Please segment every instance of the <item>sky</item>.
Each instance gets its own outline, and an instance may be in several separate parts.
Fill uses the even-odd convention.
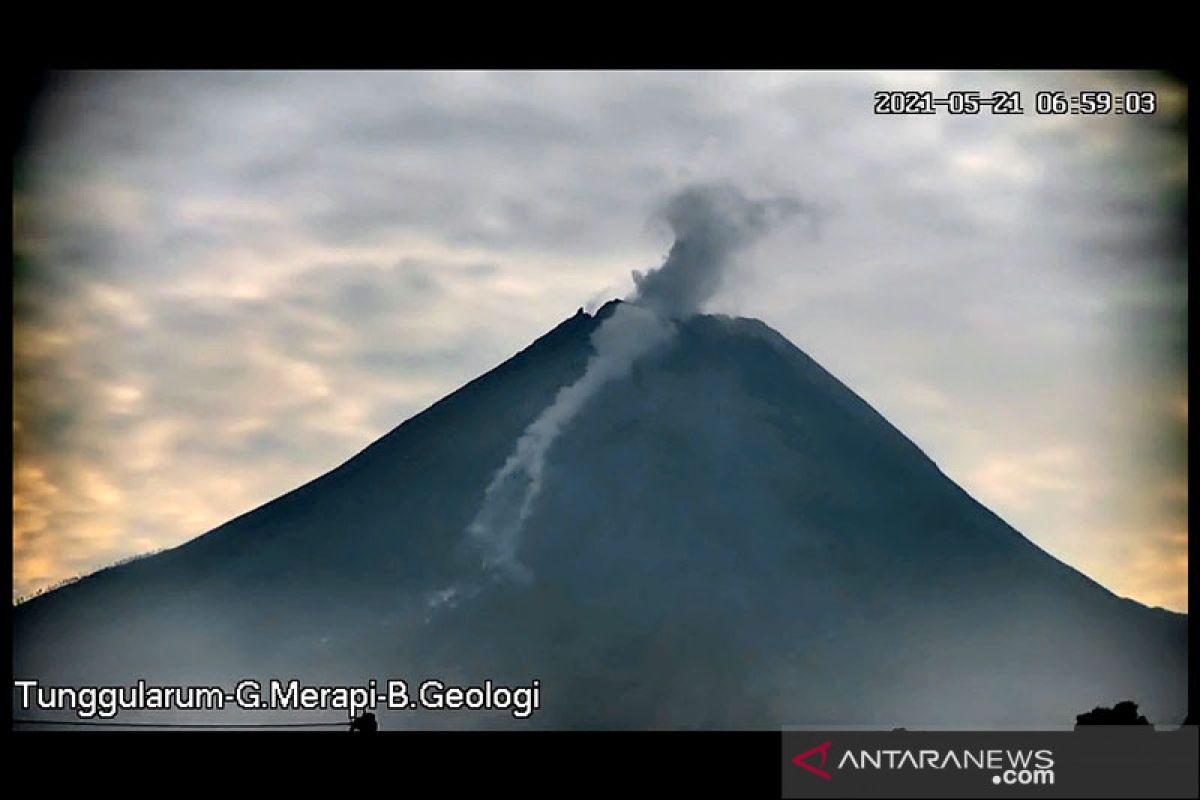
[[[946,474],[1041,547],[1124,597],[1187,611],[1187,88],[1157,73],[707,72],[542,73],[148,72],[56,75],[32,111],[25,146],[14,155],[13,596],[17,598],[124,558],[180,544],[333,468],[411,416],[510,356],[568,316],[633,291],[631,272],[659,265],[672,239],[656,210],[671,194],[696,183],[730,181],[751,197],[793,197],[815,212],[773,231],[745,253],[705,310],[761,318],[850,386],[924,450]],[[876,115],[875,91],[1020,90],[1023,115]],[[1154,115],[1060,116],[1035,114],[1034,91],[1155,91]]]

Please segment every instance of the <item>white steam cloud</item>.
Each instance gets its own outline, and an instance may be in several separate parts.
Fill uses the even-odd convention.
[[[482,550],[484,567],[523,582],[532,577],[517,555],[520,533],[541,490],[546,456],[563,428],[572,421],[602,385],[627,375],[635,361],[670,340],[676,331],[674,320],[697,312],[719,289],[735,252],[761,236],[771,224],[806,208],[797,200],[786,198],[750,200],[732,185],[709,184],[689,187],[672,196],[660,209],[674,234],[674,242],[662,266],[647,273],[633,272],[636,291],[594,330],[591,341],[594,351],[580,379],[560,390],[551,404],[528,426],[486,490],[483,504],[467,529],[468,537]]]

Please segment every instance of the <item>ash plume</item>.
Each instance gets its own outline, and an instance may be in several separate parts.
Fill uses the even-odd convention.
[[[806,209],[800,201],[790,198],[750,200],[728,183],[691,186],[668,198],[660,213],[671,228],[675,239],[662,265],[646,273],[633,272],[636,289],[591,335],[593,352],[580,379],[559,391],[551,404],[528,426],[486,490],[482,505],[467,529],[468,537],[482,550],[484,568],[524,582],[532,576],[517,554],[520,533],[541,490],[547,453],[559,435],[604,384],[627,375],[636,360],[669,341],[676,331],[674,320],[697,312],[718,290],[735,253],[765,233],[773,223]]]
[[[720,183],[698,185],[686,188],[669,198],[659,212],[672,229],[674,241],[663,265],[647,273],[633,272],[636,291],[632,301],[640,303],[665,316],[682,316],[697,312],[720,288],[736,251],[750,244],[765,233],[773,225],[801,212],[812,215],[813,210],[799,199],[789,197],[749,200],[734,185]]]

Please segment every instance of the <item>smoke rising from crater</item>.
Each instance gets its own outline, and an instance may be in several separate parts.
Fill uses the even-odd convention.
[[[690,186],[670,197],[659,211],[673,232],[674,242],[664,262],[660,267],[645,274],[635,271],[633,277],[637,288],[633,300],[667,316],[681,316],[697,312],[720,288],[736,251],[750,244],[769,230],[771,226],[801,212],[811,215],[814,210],[796,198],[780,197],[752,201],[733,185],[721,183]]]
[[[593,331],[591,341],[594,351],[580,379],[559,391],[553,401],[523,433],[513,451],[488,485],[482,506],[467,528],[468,537],[482,550],[484,567],[520,581],[532,577],[517,555],[520,533],[542,488],[546,456],[560,433],[604,384],[627,375],[636,360],[669,341],[676,331],[674,320],[697,312],[719,289],[735,253],[765,233],[772,224],[806,209],[800,201],[790,198],[750,200],[728,183],[690,186],[670,197],[660,210],[675,238],[662,266],[645,273],[633,272],[636,291]]]

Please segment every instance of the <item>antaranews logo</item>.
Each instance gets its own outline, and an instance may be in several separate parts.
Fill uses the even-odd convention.
[[[798,766],[825,780],[831,780],[830,774],[822,769],[819,769],[806,761],[807,759],[819,753],[821,766],[825,765],[827,757],[827,753],[831,743],[828,741],[793,757],[792,762]]]
[[[846,749],[832,768],[836,771],[965,771],[974,770],[990,772],[992,785],[1053,785],[1055,777],[1053,752],[1049,748],[1034,749],[904,748]],[[827,741],[794,756],[791,760],[794,765],[821,779],[831,780],[832,774],[824,769],[833,742]],[[820,767],[812,763],[819,758]]]

